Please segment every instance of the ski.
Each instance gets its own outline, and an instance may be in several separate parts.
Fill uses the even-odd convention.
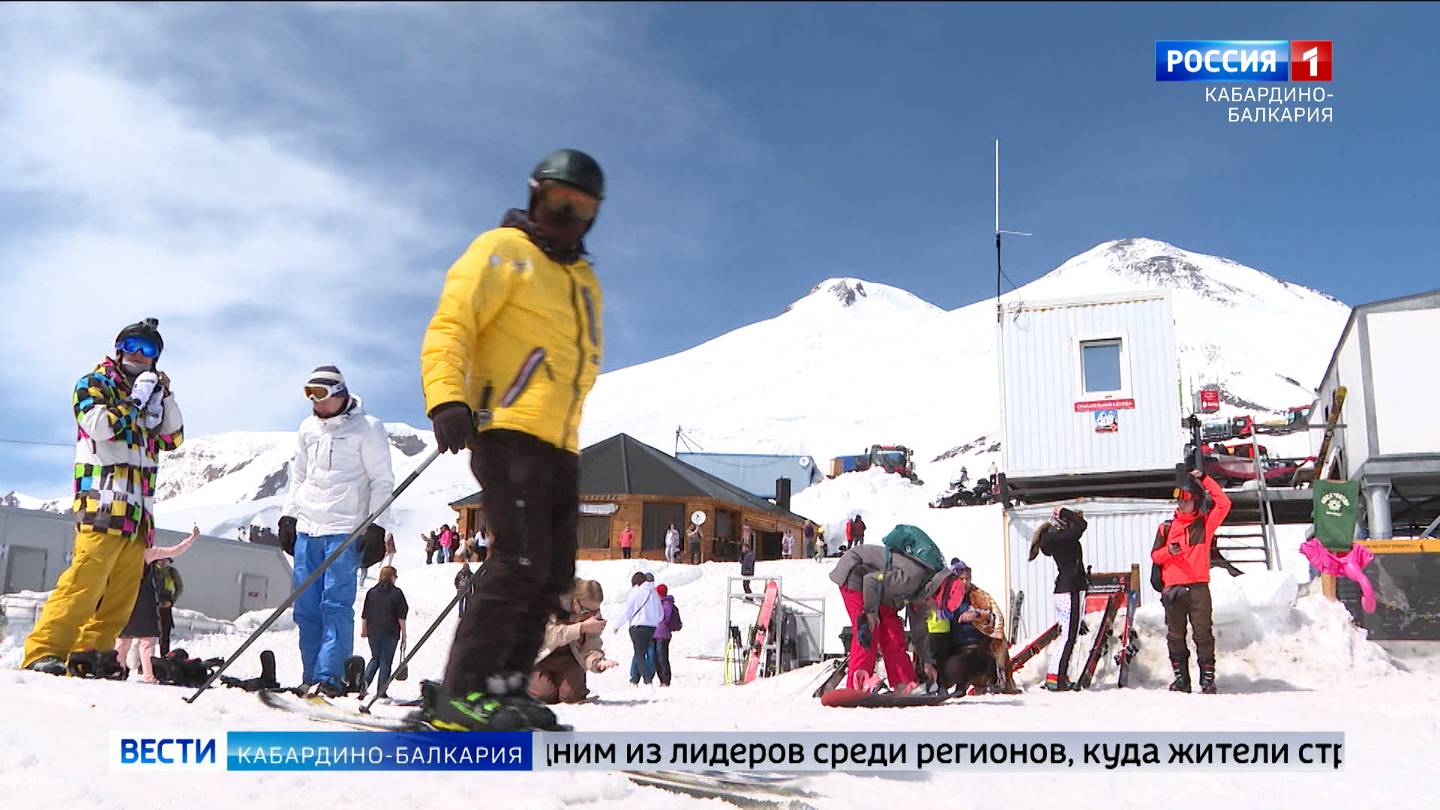
[[[1099,626],[1096,633],[1093,645],[1080,677],[1071,688],[1078,690],[1089,689],[1100,661],[1103,656],[1110,637],[1113,633],[1113,623],[1118,610],[1120,594],[1112,594],[1107,598],[1104,612]]]
[[[813,697],[820,698],[826,693],[836,688],[840,681],[844,678],[848,668],[849,658],[848,654],[840,658],[833,659],[830,664],[832,668],[820,685],[813,693]]]
[[[1137,565],[1133,570],[1130,585],[1125,596],[1126,604],[1125,616],[1120,637],[1120,647],[1115,657],[1118,667],[1117,688],[1126,688],[1128,684],[1128,671],[1130,662],[1138,651],[1138,635],[1133,628],[1133,617],[1138,601],[1138,586],[1139,570]]]
[[[430,731],[435,730],[424,722],[397,718],[387,718],[364,714],[336,706],[321,698],[301,698],[288,693],[261,690],[255,693],[262,704],[270,708],[302,716],[317,721],[333,723],[361,730],[405,732]]]
[[[778,598],[778,583],[772,580],[767,583],[762,604],[755,625],[753,642],[744,671],[741,683],[750,683],[759,675]]]
[[[1010,656],[1009,670],[1012,674],[1020,669],[1026,663],[1059,637],[1060,629],[1059,624],[1054,624],[1018,652]]]
[[[657,771],[645,772],[627,771],[623,774],[637,785],[657,788],[697,798],[719,799],[735,806],[750,808],[791,808],[801,810],[817,806],[800,800],[817,797],[794,783],[801,775],[709,771],[703,772]]]
[[[1022,590],[1016,593],[1012,600],[1011,607],[1009,632],[1008,639],[1014,639],[1018,638],[1020,626],[1021,613],[1026,593]]]

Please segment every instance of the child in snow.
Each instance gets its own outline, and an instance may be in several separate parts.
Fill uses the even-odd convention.
[[[128,667],[128,656],[132,643],[137,642],[141,673],[145,683],[159,683],[154,674],[151,658],[155,656],[161,634],[159,599],[159,571],[156,563],[162,559],[172,559],[185,553],[199,537],[199,528],[193,526],[190,535],[177,545],[166,547],[153,547],[145,550],[144,555],[145,562],[139,588],[129,620],[117,638],[117,656],[121,664]]]

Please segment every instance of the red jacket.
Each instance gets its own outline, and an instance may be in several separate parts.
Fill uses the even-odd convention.
[[[1152,560],[1162,567],[1162,581],[1165,587],[1176,585],[1206,583],[1210,581],[1210,555],[1215,533],[1228,515],[1231,507],[1231,501],[1220,486],[1210,476],[1205,476],[1200,483],[1214,501],[1214,506],[1204,517],[1203,541],[1194,544],[1190,543],[1189,530],[1193,522],[1199,517],[1198,513],[1178,514],[1170,521],[1167,541],[1152,552]],[[1171,552],[1171,544],[1180,547],[1179,555]]]

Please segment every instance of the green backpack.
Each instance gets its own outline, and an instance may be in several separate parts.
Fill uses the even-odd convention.
[[[893,552],[900,552],[918,561],[932,571],[938,572],[946,567],[944,556],[931,538],[922,530],[912,525],[900,524],[888,533],[882,541],[885,552],[885,570],[890,570]]]

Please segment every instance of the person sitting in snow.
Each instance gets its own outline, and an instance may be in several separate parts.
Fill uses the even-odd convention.
[[[973,686],[982,691],[994,686],[1008,693],[1017,692],[1010,673],[1008,647],[1004,634],[1003,618],[992,595],[973,584],[971,568],[961,560],[953,559],[943,581],[934,593],[931,607],[949,621],[950,637],[946,657],[935,660],[925,659],[926,668],[933,666],[939,684],[943,689],[953,685],[958,691]]]
[[[577,578],[570,599],[570,609],[565,619],[552,617],[547,624],[543,642],[530,677],[528,689],[530,695],[544,704],[584,702],[589,693],[586,681],[587,673],[600,673],[617,666],[617,662],[604,657],[602,638],[606,623],[600,613],[604,590],[598,581]]]
[[[934,596],[951,572],[947,570],[934,572],[919,561],[900,552],[890,555],[890,568],[886,569],[887,550],[880,543],[852,547],[839,560],[829,578],[838,585],[853,628],[848,663],[846,683],[848,687],[872,691],[880,685],[881,679],[875,671],[878,651],[884,662],[890,686],[897,694],[912,691],[916,685],[915,667],[907,651],[906,633],[898,614],[899,609],[908,608],[910,623],[918,629],[912,638],[924,637],[918,628],[925,609],[925,601]],[[933,666],[925,663],[926,675],[933,680],[936,674]]]
[[[1175,513],[1166,530],[1157,534],[1151,560],[1160,566],[1163,585],[1162,601],[1166,611],[1168,652],[1175,678],[1169,687],[1171,691],[1191,692],[1187,640],[1187,620],[1194,633],[1201,690],[1206,694],[1215,694],[1215,644],[1209,583],[1214,535],[1230,511],[1231,501],[1217,482],[1200,470],[1191,470],[1192,484],[1177,491],[1178,500]],[[1203,509],[1206,494],[1213,503],[1207,512]]]
[[[334,365],[315,367],[303,389],[313,411],[298,427],[296,451],[289,468],[289,484],[278,525],[283,550],[294,557],[292,585],[297,588],[372,514],[390,497],[394,484],[388,436],[381,421],[365,413],[360,399],[350,394],[343,376]],[[353,651],[357,568],[372,566],[384,556],[386,530],[378,523],[371,523],[360,540],[350,546],[295,602],[293,613],[299,632],[303,685],[330,698],[345,695],[345,663]]]

